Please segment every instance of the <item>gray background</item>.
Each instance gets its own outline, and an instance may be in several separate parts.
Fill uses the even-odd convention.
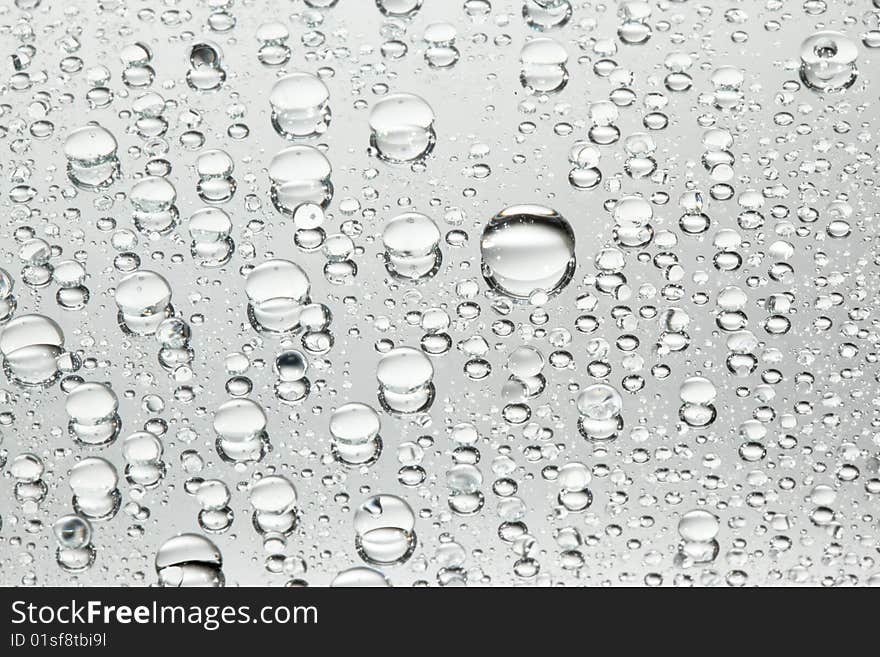
[[[283,584],[292,576],[267,573],[261,541],[252,527],[244,482],[274,468],[298,486],[302,520],[285,553],[306,559],[310,585],[326,585],[340,570],[362,564],[354,550],[353,508],[371,493],[405,496],[416,512],[419,547],[409,563],[384,570],[395,585],[436,581],[446,540],[460,543],[469,584],[645,584],[656,573],[667,586],[688,575],[698,584],[722,584],[743,571],[749,584],[865,582],[877,570],[877,498],[865,492],[865,481],[877,475],[876,303],[876,61],[858,36],[877,25],[869,2],[828,1],[825,13],[809,15],[802,2],[652,2],[654,35],[644,46],[619,45],[614,61],[632,72],[636,101],[617,122],[624,136],[641,128],[644,94],[663,90],[663,58],[672,50],[692,53],[694,88],[668,97],[669,128],[654,133],[663,182],[635,181],[623,173],[623,143],[602,148],[603,185],[592,191],[576,191],[567,182],[569,147],[587,134],[587,103],[607,98],[614,85],[593,73],[593,39],[616,39],[616,3],[575,2],[572,22],[548,34],[567,48],[571,79],[562,94],[530,97],[519,83],[519,48],[533,33],[521,18],[521,3],[494,0],[491,16],[473,22],[457,2],[430,0],[406,26],[407,56],[394,62],[381,57],[383,17],[371,1],[343,0],[311,28],[302,2],[237,2],[229,10],[238,24],[227,34],[210,34],[204,3],[119,2],[100,12],[97,2],[48,3],[30,12],[0,2],[0,44],[6,81],[16,26],[28,19],[36,36],[30,89],[1,88],[0,262],[15,278],[19,312],[40,311],[62,324],[68,344],[85,358],[84,379],[111,382],[119,397],[124,437],[157,415],[170,424],[164,440],[168,473],[163,485],[137,500],[151,512],[142,522],[121,511],[111,522],[95,523],[96,564],[86,573],[72,577],[55,566],[51,523],[70,509],[69,468],[86,453],[67,436],[62,392],[1,384],[0,410],[15,417],[0,433],[7,458],[33,451],[44,460],[50,493],[37,509],[17,503],[7,465],[0,480],[0,583],[8,585],[152,585],[155,549],[176,532],[197,531],[197,501],[184,492],[180,452],[197,448],[207,464],[200,477],[224,479],[233,491],[234,525],[216,538],[230,585]],[[576,232],[578,266],[573,282],[547,305],[547,329],[571,330],[573,367],[559,371],[546,364],[547,389],[532,404],[531,425],[553,429],[550,441],[505,424],[500,415],[506,356],[517,344],[532,344],[547,357],[553,349],[529,322],[530,307],[517,307],[509,316],[519,330],[501,339],[489,327],[498,317],[484,298],[476,321],[454,321],[450,334],[455,342],[480,334],[489,342],[493,374],[481,383],[466,380],[460,350],[434,359],[437,397],[429,416],[418,422],[382,415],[385,454],[369,471],[344,470],[329,458],[329,411],[350,400],[376,404],[377,340],[416,346],[423,332],[404,321],[408,311],[439,305],[455,314],[457,282],[480,278],[479,234],[488,217],[509,204],[549,204],[568,219]],[[612,386],[624,376],[610,298],[602,297],[594,313],[603,324],[592,337],[574,331],[575,298],[589,290],[595,252],[612,242],[612,220],[603,203],[627,194],[669,193],[670,203],[655,207],[655,228],[677,229],[679,197],[689,179],[708,190],[697,118],[706,115],[735,132],[736,192],[785,185],[786,197],[766,200],[764,229],[741,233],[748,242],[741,271],[723,274],[713,270],[711,238],[719,227],[736,227],[736,201],[707,203],[713,226],[702,239],[678,235],[685,298],[677,304],[691,315],[691,347],[679,355],[659,356],[653,346],[660,331],[656,320],[638,323],[647,386],[636,395],[624,393],[624,430],[616,442],[596,447],[577,434],[573,384],[588,385],[586,342],[594,336],[609,341]],[[120,227],[132,228],[127,192],[149,158],[124,113],[139,93],[122,85],[119,48],[139,39],[152,46],[157,77],[152,89],[174,102],[165,139],[182,219],[203,205],[195,194],[194,152],[179,146],[187,115],[198,114],[206,148],[223,148],[235,158],[238,192],[225,209],[233,216],[236,256],[221,270],[202,270],[191,261],[186,233],[138,243],[143,268],[162,272],[174,286],[173,306],[185,317],[204,316],[193,328],[195,400],[175,402],[174,383],[156,362],[156,341],[126,338],[116,325],[112,236],[95,229],[98,217],[113,216]],[[256,26],[272,17],[290,26],[293,57],[283,70],[328,71],[333,119],[327,134],[308,143],[326,143],[336,192],[325,227],[330,234],[343,222],[339,201],[355,197],[364,211],[356,284],[337,288],[323,279],[323,256],[296,250],[291,222],[277,215],[268,200],[267,162],[286,143],[270,126],[267,93],[279,71],[257,62]],[[314,299],[332,308],[335,348],[323,359],[311,358],[312,394],[294,409],[273,400],[271,363],[280,341],[257,334],[246,322],[243,267],[272,257],[293,259],[310,273]],[[274,450],[261,465],[238,473],[216,457],[211,412],[226,399],[224,356],[249,346],[255,398],[266,408]],[[380,258],[383,222],[408,208],[428,214],[447,232],[444,213],[460,207],[470,240],[464,249],[443,245],[444,268],[425,286],[399,286],[389,281]],[[368,155],[368,111],[379,85],[424,96],[436,111],[437,146],[424,171],[382,164]],[[34,292],[22,285],[14,231],[25,224],[63,251],[63,259],[85,250],[91,301],[82,312],[65,312],[54,302],[55,285]],[[786,108],[779,103],[783,82],[796,79],[800,42],[813,30],[828,27],[859,40],[859,79],[846,93],[826,98],[801,87]],[[108,193],[113,208],[98,210],[95,193],[75,192],[65,176],[61,149],[66,133],[90,120],[97,120],[118,138],[124,176]],[[749,295],[749,327],[782,360],[762,363],[749,379],[734,379],[725,371],[726,337],[715,330],[713,310],[717,291],[753,275],[766,281]],[[511,452],[541,575],[525,582],[513,574],[517,554],[499,539],[491,463],[505,444]],[[486,505],[479,515],[462,519],[448,511],[445,473],[452,463],[447,427],[466,420],[478,425]],[[714,564],[682,571],[674,566],[678,516],[693,508],[708,508],[721,519],[720,553]],[[779,283],[767,278],[775,225],[768,208],[777,203],[795,208],[810,204],[823,215],[804,237],[792,236],[794,280]],[[735,395],[736,386],[756,387],[768,366],[785,373],[769,403],[777,417],[766,425],[766,460],[748,464],[739,458],[740,428],[763,402]],[[554,512],[557,485],[541,479],[542,468],[575,460],[594,468],[590,510],[559,519]],[[678,385],[698,372],[716,382],[719,417],[706,431],[685,430],[678,422]],[[229,78],[221,91],[195,94],[185,83],[187,44],[202,36],[219,43]],[[461,60],[449,70],[432,70],[422,57],[424,27],[441,19],[456,24]],[[712,69],[732,64],[745,70],[744,103],[738,112],[723,112],[702,101]],[[397,482],[396,445],[422,435],[436,439],[422,464],[429,475],[423,487],[407,489]],[[763,332],[763,297],[786,290],[796,295],[790,333],[775,338]],[[574,525],[588,539],[583,569],[563,571],[553,530]],[[88,112],[86,69],[108,65],[116,98],[109,108]],[[820,482],[837,488],[834,528],[813,527],[809,491]],[[849,239],[826,239],[827,205],[844,194],[854,211]],[[8,197],[11,175],[23,164],[37,193],[25,218]],[[49,93],[54,134],[43,141],[28,136],[38,92]],[[626,272],[631,287],[666,284],[661,271],[629,254]],[[69,76],[59,70],[62,42],[71,35],[79,41],[84,71]],[[840,483],[834,473],[849,460],[862,472],[856,482]],[[813,405],[790,430],[779,424],[802,401]],[[793,527],[779,533],[766,522],[771,512],[788,514]],[[249,138],[235,142],[226,133],[235,120],[249,125]],[[166,406],[158,415],[143,409],[145,395],[160,395]],[[770,539],[783,532],[792,540],[788,552],[773,552]],[[657,361],[670,365],[671,377],[659,382],[648,371]],[[628,431],[641,423],[651,431],[646,443],[635,444]],[[858,357],[843,362],[838,349],[845,341],[859,345]],[[200,438],[188,445],[174,437],[183,426],[195,428]],[[119,442],[98,453],[123,468]],[[490,177],[475,180],[468,169],[479,161],[492,168]],[[785,432],[797,436],[797,448],[783,451],[775,442]],[[795,386],[794,376],[807,370],[816,377],[812,388]],[[842,294],[843,304],[827,309],[816,307],[827,294]],[[725,20],[725,9],[746,11],[744,25]],[[835,322],[827,333],[811,328],[819,315]],[[794,114],[792,126],[773,124],[779,110]],[[865,330],[862,338],[841,335],[847,322]],[[257,212],[244,208],[248,193],[263,201]],[[712,298],[702,308],[689,301],[699,291]],[[637,447],[651,453],[646,464],[632,461]],[[523,454],[532,445],[544,451],[536,463]],[[820,156],[831,163],[827,172],[810,170]],[[869,310],[867,319],[847,320],[853,308]],[[730,40],[735,29],[749,33],[745,45]],[[633,297],[626,305],[672,305]],[[468,153],[479,143],[489,154],[474,160]],[[703,485],[711,473],[721,480],[715,491]],[[324,36],[319,46],[304,45],[316,31]],[[120,482],[124,505],[132,499],[127,482]],[[243,118],[230,119],[231,107],[242,106]],[[796,482],[789,492],[779,485],[785,476]],[[536,124],[530,135],[518,129],[524,121]]]

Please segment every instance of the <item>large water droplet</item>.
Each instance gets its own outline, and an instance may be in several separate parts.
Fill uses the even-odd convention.
[[[557,294],[570,282],[576,266],[574,233],[569,223],[554,210],[539,205],[520,205],[509,207],[496,214],[484,228],[481,240],[482,272],[491,289],[517,301],[528,301],[537,291],[549,295]]]

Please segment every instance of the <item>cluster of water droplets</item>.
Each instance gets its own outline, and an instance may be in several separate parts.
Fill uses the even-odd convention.
[[[303,0],[284,17],[270,3],[182,2],[133,10],[112,2],[62,8],[18,1],[5,33],[14,41],[0,111],[3,267],[0,271],[0,465],[10,490],[0,529],[2,580],[213,586],[271,581],[338,586],[552,584],[880,583],[873,543],[880,478],[877,408],[874,83],[880,7],[816,2],[722,6],[695,2],[574,3],[566,0],[375,1]]]

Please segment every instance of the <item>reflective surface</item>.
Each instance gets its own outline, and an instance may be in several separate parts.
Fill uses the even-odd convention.
[[[277,2],[0,1],[0,38],[6,63],[0,82],[0,353],[0,585],[568,585],[879,585],[880,442],[877,349],[877,98],[880,3],[532,0],[316,0]]]

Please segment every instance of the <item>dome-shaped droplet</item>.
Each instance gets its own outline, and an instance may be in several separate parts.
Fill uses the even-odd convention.
[[[407,17],[412,15],[420,9],[424,0],[375,0],[377,6],[383,14],[390,16],[401,17]]]
[[[274,366],[275,372],[282,381],[288,382],[299,381],[305,376],[308,368],[308,361],[303,353],[297,350],[285,350],[277,355],[275,359]]]
[[[103,383],[90,382],[78,385],[68,396],[65,403],[65,408],[69,417],[76,422],[86,424],[97,424],[108,420],[115,416],[118,408],[118,400],[112,389]]]
[[[71,469],[69,480],[69,485],[73,493],[73,504],[76,511],[89,519],[96,520],[103,520],[111,518],[118,511],[121,500],[117,487],[118,479],[116,468],[107,460],[97,457],[84,458]]]
[[[118,146],[117,141],[111,132],[97,124],[90,124],[74,130],[67,137],[64,144],[64,155],[70,161],[84,167],[95,166],[115,157]]]
[[[390,273],[400,278],[411,280],[425,279],[437,272],[441,262],[439,244],[441,237],[440,230],[432,219],[420,213],[409,212],[390,219],[382,232],[382,239],[386,252],[386,265]]]
[[[380,158],[387,161],[400,163],[409,162],[423,158],[432,150],[436,139],[433,126],[435,115],[430,105],[421,97],[407,93],[388,94],[375,104],[371,110],[369,120],[372,135],[371,144]]]
[[[334,194],[330,178],[333,169],[326,156],[316,148],[305,145],[296,145],[287,148],[276,154],[270,162],[268,172],[272,186],[271,191],[273,203],[280,212],[293,216],[298,207],[304,203],[312,203],[325,208]]]
[[[139,270],[123,278],[116,287],[115,300],[119,310],[119,317],[121,325],[133,333],[140,335],[152,335],[164,319],[170,314],[171,288],[167,280],[161,275],[153,271]]]
[[[59,517],[52,527],[58,546],[56,552],[56,560],[59,566],[66,572],[77,573],[87,569],[95,562],[96,552],[91,545],[92,535],[92,528],[87,519],[79,515],[72,514]]]
[[[261,534],[288,534],[295,528],[297,520],[297,492],[293,484],[286,477],[275,475],[260,478],[251,488],[249,499],[254,511],[253,521],[256,528]]]
[[[680,388],[680,397],[683,402],[694,404],[708,404],[714,401],[716,394],[716,389],[713,383],[708,379],[704,377],[690,377],[683,382]]]
[[[123,458],[130,464],[140,464],[149,463],[157,461],[162,457],[163,451],[163,446],[161,441],[153,434],[147,431],[139,431],[128,436],[122,443],[122,448]]]
[[[0,353],[3,359],[3,365],[5,372],[10,379],[22,385],[30,386],[48,384],[55,380],[58,373],[58,357],[63,353],[64,335],[59,325],[50,318],[36,314],[26,314],[14,318],[3,327],[0,336]]]
[[[330,120],[329,91],[325,83],[314,75],[304,72],[294,72],[278,80],[273,86],[269,95],[269,102],[272,109],[272,124],[278,133],[289,139],[304,138],[319,135],[327,129]]]
[[[402,563],[410,557],[416,546],[416,538],[414,530],[415,516],[407,502],[397,496],[381,494],[368,498],[355,512],[354,525],[356,540],[356,548],[361,558],[369,563],[378,565]]]
[[[699,509],[689,511],[682,516],[678,524],[678,533],[685,541],[706,542],[712,540],[717,536],[719,529],[719,523],[717,517],[707,511]]]
[[[520,52],[521,72],[521,83],[526,89],[540,93],[550,93],[562,90],[568,81],[568,73],[566,66],[568,59],[568,54],[564,47],[557,41],[550,38],[542,37],[529,40],[522,48]]]
[[[268,439],[266,435],[267,417],[262,407],[251,399],[241,398],[230,400],[222,404],[214,414],[213,427],[218,437],[217,449],[223,459],[234,462],[248,462],[261,460],[266,452]]]
[[[535,205],[521,205],[507,208],[493,217],[484,228],[481,240],[482,273],[492,290],[518,301],[527,301],[536,291],[551,295],[559,292],[570,282],[575,269],[575,237],[572,228],[564,218],[552,209]]]
[[[623,424],[621,416],[623,401],[618,391],[606,384],[599,383],[588,386],[578,395],[577,405],[580,416],[578,422],[579,431],[588,439],[594,441],[609,440],[615,438]]]
[[[67,515],[58,519],[53,525],[53,532],[59,544],[66,548],[75,549],[83,547],[89,544],[92,538],[92,528],[86,519],[76,515]]]
[[[192,240],[191,251],[194,257],[198,258],[202,265],[208,267],[220,266],[228,262],[234,249],[234,245],[230,237],[232,230],[232,220],[226,212],[219,208],[208,207],[198,210],[190,216],[188,227],[189,233]]]
[[[160,586],[173,587],[216,587],[224,585],[225,579],[222,570],[222,555],[215,544],[203,536],[196,534],[181,534],[166,541],[159,547],[155,559],[155,566]]]
[[[343,464],[354,466],[370,465],[378,459],[382,449],[382,441],[379,435],[381,427],[379,415],[371,406],[358,402],[353,402],[341,406],[334,411],[330,418],[329,431],[333,441],[332,448],[334,457]]]
[[[249,273],[245,286],[245,292],[250,302],[249,312],[254,328],[276,333],[282,333],[299,330],[302,306],[307,303],[310,289],[310,282],[304,270],[293,262],[278,259],[264,262],[257,266]]]
[[[91,123],[69,133],[65,141],[63,151],[67,161],[67,173],[72,182],[83,189],[92,190],[103,187],[112,183],[119,169],[117,154],[118,142],[112,133],[98,124]]]
[[[356,445],[368,442],[378,436],[381,427],[379,415],[374,409],[365,404],[355,402],[346,404],[335,410],[331,416],[329,428],[331,435],[335,440],[348,444]]]
[[[376,376],[379,383],[379,400],[384,409],[393,413],[405,414],[425,411],[432,405],[435,393],[432,381],[434,369],[430,359],[420,350],[409,347],[399,347],[391,350],[383,356],[377,367]]]
[[[843,33],[831,31],[820,31],[811,35],[802,43],[800,51],[801,64],[800,71],[802,81],[810,88],[822,92],[838,92],[844,90],[853,84],[857,76],[856,60],[858,56],[858,48],[855,42]]]
[[[96,382],[86,382],[78,385],[69,393],[65,402],[65,407],[69,420],[68,428],[70,433],[77,442],[92,446],[108,444],[116,438],[120,428],[120,420],[118,414],[118,399],[112,389],[105,384]]]
[[[393,349],[383,356],[378,365],[376,375],[380,385],[386,390],[398,393],[408,393],[418,390],[431,382],[434,372],[430,359],[422,351],[409,347],[400,347]]]
[[[390,587],[391,585],[387,578],[379,571],[365,567],[355,567],[339,572],[329,586],[334,587],[350,588],[354,587]]]

